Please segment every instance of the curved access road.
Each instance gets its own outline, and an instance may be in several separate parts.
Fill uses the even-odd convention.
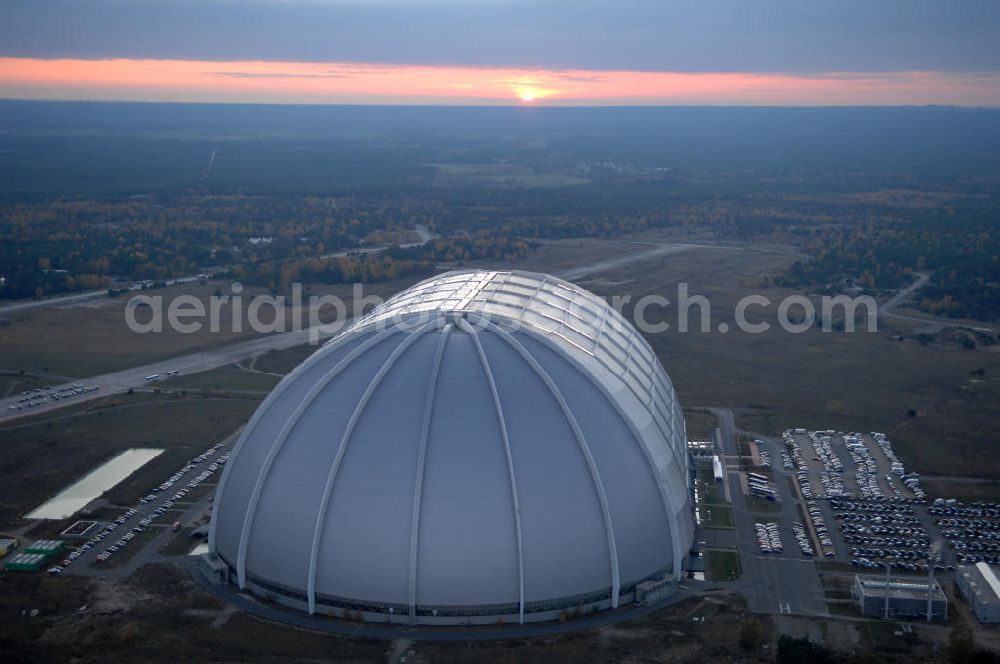
[[[900,290],[878,307],[879,316],[912,322],[921,323],[923,327],[917,328],[916,333],[935,333],[947,327],[965,327],[974,331],[992,333],[1000,331],[996,327],[964,325],[952,319],[934,316],[924,316],[918,317],[895,313],[894,310],[907,302],[913,293],[927,284],[930,278],[929,273],[914,272],[916,279],[912,284]]]

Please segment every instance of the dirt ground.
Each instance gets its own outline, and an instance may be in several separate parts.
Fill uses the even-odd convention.
[[[589,630],[533,638],[469,642],[434,642],[394,641],[321,634],[268,622],[233,610],[203,591],[183,570],[168,564],[143,567],[127,579],[54,578],[30,574],[0,574],[0,640],[4,662],[200,661],[205,662],[383,662],[460,663],[465,664],[523,662],[567,663],[592,662],[774,662],[778,637],[806,638],[831,650],[832,662],[940,662],[950,627],[914,625],[912,633],[901,633],[899,623],[853,619],[835,621],[787,616],[755,616],[747,612],[742,597],[720,592],[688,599],[647,616]],[[740,639],[751,622],[759,624],[759,640],[753,646]]]
[[[231,611],[201,590],[183,570],[170,566],[147,566],[128,579],[49,578],[32,574],[0,575],[0,641],[4,646],[4,662],[191,661],[232,661],[387,662],[397,645],[390,641],[333,636],[289,628]],[[749,618],[739,597],[721,596],[688,600],[641,619],[565,635],[485,642],[435,642],[403,643],[402,654],[408,662],[643,662],[720,661],[739,653],[742,661],[767,661],[767,651],[744,652],[738,644],[741,623]],[[51,593],[36,617],[20,616],[20,607],[32,606],[34,597]],[[765,642],[773,635],[768,618],[761,619]]]

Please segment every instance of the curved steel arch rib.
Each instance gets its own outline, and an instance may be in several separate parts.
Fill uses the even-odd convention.
[[[316,573],[318,562],[319,547],[333,486],[345,453],[356,426],[370,399],[382,380],[398,359],[413,343],[429,330],[438,325],[438,321],[434,320],[425,324],[414,332],[408,333],[406,337],[394,350],[372,378],[351,415],[346,427],[325,484],[317,515],[310,555],[309,570],[307,580],[307,594],[309,613],[315,613]]]
[[[408,587],[408,599],[409,615],[411,624],[415,623],[416,607],[417,566],[419,532],[427,447],[430,427],[436,396],[436,387],[442,359],[452,324],[450,323],[443,328],[437,346],[428,385],[418,452],[411,521]]]
[[[551,377],[539,363],[524,348],[513,336],[490,321],[485,328],[508,344],[531,368],[542,381],[559,406],[563,415],[570,426],[588,468],[602,511],[607,536],[611,577],[611,600],[612,608],[617,608],[620,588],[620,575],[614,530],[606,493],[588,443],[577,421],[560,390]]]
[[[385,331],[370,338],[349,353],[329,371],[312,387],[287,420],[270,448],[260,469],[253,488],[241,531],[236,563],[238,583],[241,588],[245,588],[246,578],[246,553],[255,516],[263,486],[277,456],[290,434],[312,403],[331,381],[361,355],[397,331],[394,329]]]
[[[493,399],[504,448],[510,486],[511,491],[517,550],[519,623],[523,623],[525,600],[523,555],[523,545],[519,502],[511,448],[505,419],[493,373],[481,342],[475,329],[464,319],[460,319],[459,328],[471,335],[477,350],[482,367],[487,377]]]

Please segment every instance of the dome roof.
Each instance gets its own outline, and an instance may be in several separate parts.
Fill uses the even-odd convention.
[[[693,537],[684,418],[669,380],[648,344],[620,315],[591,293],[554,277],[522,272],[464,271],[435,277],[400,293],[324,345],[281,382],[247,424],[219,483],[210,532],[210,546],[234,571],[238,584],[315,612],[337,607],[387,613],[420,623],[447,616],[506,616],[528,620],[556,609],[592,603],[614,606],[642,580],[679,574]]]

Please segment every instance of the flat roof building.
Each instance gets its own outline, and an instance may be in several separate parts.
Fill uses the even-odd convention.
[[[26,547],[25,552],[28,553],[35,553],[47,556],[53,555],[62,550],[64,543],[62,540],[37,540]]]
[[[973,565],[959,565],[956,579],[956,583],[962,594],[973,610],[978,620],[982,623],[1000,623],[1000,584],[995,569],[984,562],[980,562]]]
[[[45,562],[46,556],[38,553],[19,553],[11,556],[7,559],[4,565],[5,571],[36,571],[40,569]]]
[[[905,618],[942,621],[947,620],[947,599],[938,582],[923,578],[867,576],[856,575],[853,593],[865,618]]]
[[[709,462],[716,451],[716,447],[714,441],[688,441],[687,445],[689,453],[694,461],[700,461]]]

